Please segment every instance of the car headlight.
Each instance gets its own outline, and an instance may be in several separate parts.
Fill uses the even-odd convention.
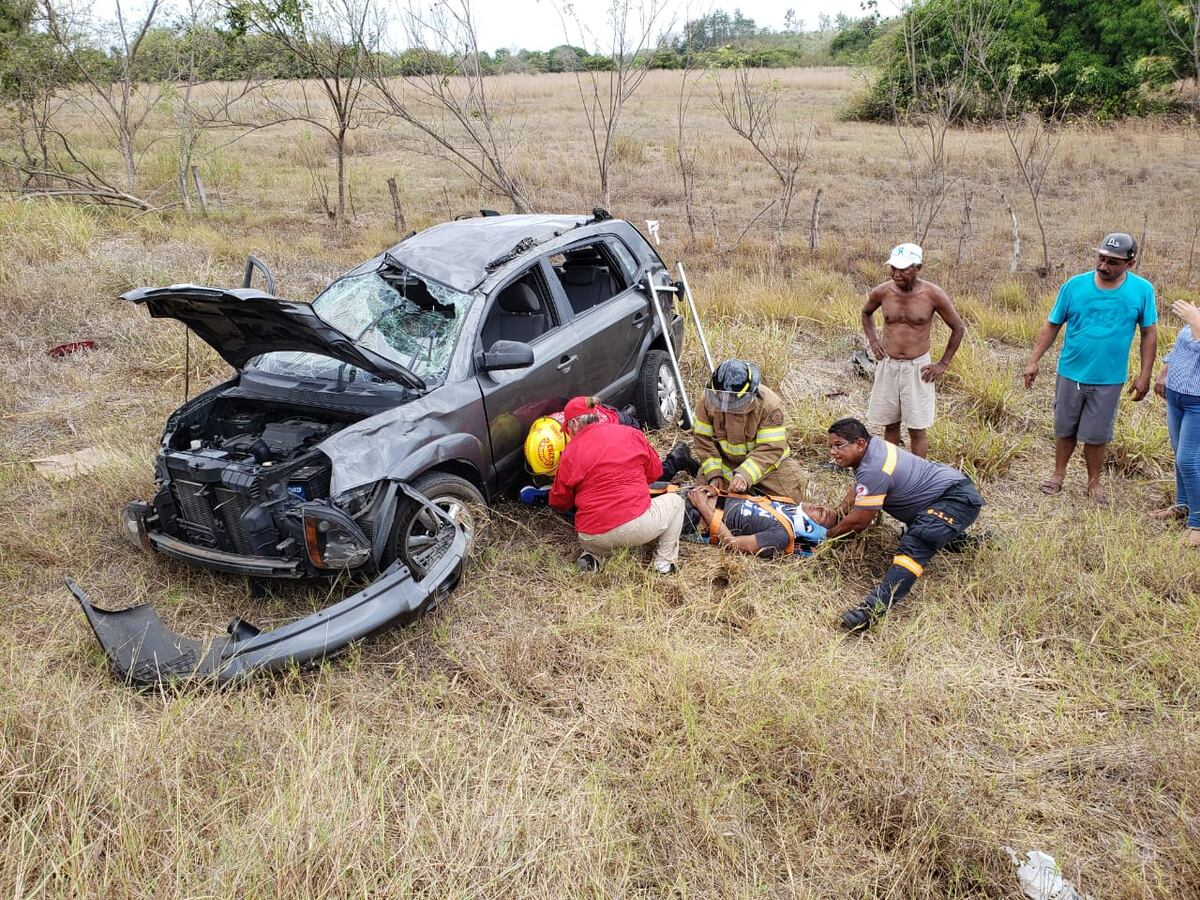
[[[325,569],[346,569],[361,566],[370,558],[370,548],[360,531],[351,524],[341,521],[327,510],[305,512],[304,523],[305,542],[309,559],[315,567]]]

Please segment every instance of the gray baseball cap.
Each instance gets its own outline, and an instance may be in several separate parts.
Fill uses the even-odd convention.
[[[1137,244],[1130,234],[1122,233],[1109,233],[1102,241],[1099,246],[1095,248],[1098,254],[1126,260],[1133,259],[1137,252]]]

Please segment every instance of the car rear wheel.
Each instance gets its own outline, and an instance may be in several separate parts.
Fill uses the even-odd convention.
[[[665,350],[653,349],[648,351],[642,363],[636,388],[635,405],[639,419],[647,428],[656,429],[677,424],[681,417],[682,400],[678,386],[675,380],[669,356]]]
[[[453,528],[423,505],[405,496],[400,503],[388,542],[385,564],[398,559],[410,568],[419,580],[445,555],[454,536]],[[480,491],[469,481],[450,472],[428,472],[413,482],[412,487],[445,513],[466,533],[469,551],[486,517],[486,503]]]

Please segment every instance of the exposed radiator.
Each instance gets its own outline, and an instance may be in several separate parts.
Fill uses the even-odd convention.
[[[251,499],[223,487],[215,487],[217,502],[214,512],[219,513],[225,526],[225,533],[230,543],[228,549],[243,553],[252,553],[252,548],[243,523],[242,516],[252,504]]]
[[[180,521],[191,542],[207,546],[224,549],[218,538],[219,525],[213,512],[210,486],[177,478],[171,480],[171,485],[179,510]]]

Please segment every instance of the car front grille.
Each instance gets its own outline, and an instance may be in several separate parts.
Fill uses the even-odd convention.
[[[225,487],[203,484],[178,478],[172,479],[172,487],[179,511],[180,522],[190,541],[205,546],[241,553],[252,553],[252,545],[246,532],[242,517],[252,504],[251,499]]]

